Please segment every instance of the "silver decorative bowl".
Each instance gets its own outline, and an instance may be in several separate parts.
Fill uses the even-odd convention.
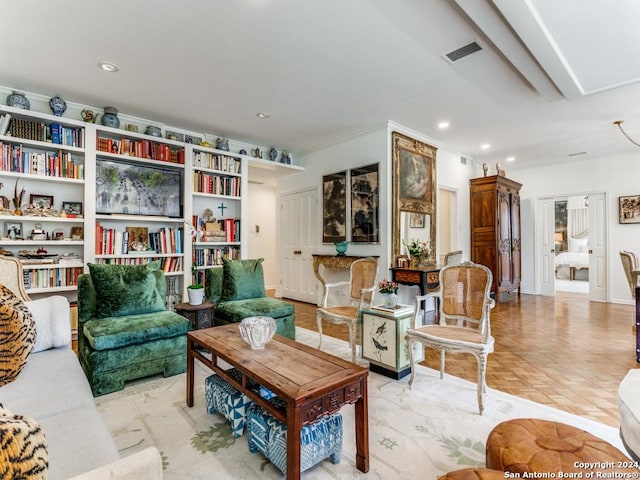
[[[253,317],[249,317],[242,320],[239,325],[240,334],[245,342],[251,346],[251,348],[256,350],[263,349],[267,343],[271,340],[276,330],[276,323],[273,318],[264,316],[257,316]]]

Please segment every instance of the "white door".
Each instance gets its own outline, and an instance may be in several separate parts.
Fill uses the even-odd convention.
[[[282,297],[315,304],[317,303],[317,280],[313,272],[313,261],[312,254],[316,249],[318,217],[318,194],[317,189],[310,189],[304,191],[281,195],[281,205],[280,228],[282,240],[283,277],[281,281],[281,288]]]
[[[606,198],[604,193],[589,194],[588,198],[589,206],[588,210],[589,220],[589,241],[588,246],[589,250],[589,281],[590,301],[607,302],[607,263],[606,254],[607,250],[606,233],[607,218],[606,213]]]
[[[545,198],[538,201],[538,220],[537,237],[536,242],[538,246],[538,253],[539,291],[541,295],[548,296],[555,296],[555,245],[554,241],[555,223],[555,207],[553,198]]]

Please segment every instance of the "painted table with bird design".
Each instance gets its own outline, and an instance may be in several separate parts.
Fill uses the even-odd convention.
[[[378,373],[399,380],[410,373],[410,359],[407,341],[405,339],[406,331],[410,326],[414,308],[409,305],[400,305],[396,311],[374,307],[362,310],[361,315],[362,326],[361,345],[362,357],[370,361],[370,371]],[[422,361],[424,357],[424,351],[421,345],[414,344],[414,357],[417,362]]]

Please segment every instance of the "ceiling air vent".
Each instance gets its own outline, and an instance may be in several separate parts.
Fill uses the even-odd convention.
[[[476,41],[470,43],[450,52],[445,54],[444,57],[448,62],[453,63],[465,57],[481,50],[482,50],[482,46]]]

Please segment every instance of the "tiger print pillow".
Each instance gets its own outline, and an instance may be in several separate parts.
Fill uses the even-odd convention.
[[[25,365],[29,355],[32,351],[35,344],[36,329],[34,321],[26,305],[7,288],[0,284],[0,387],[15,380]]]
[[[14,415],[0,405],[0,479],[21,479],[38,480],[47,478],[48,462],[48,452],[45,434],[37,423],[33,420],[20,415]]]

